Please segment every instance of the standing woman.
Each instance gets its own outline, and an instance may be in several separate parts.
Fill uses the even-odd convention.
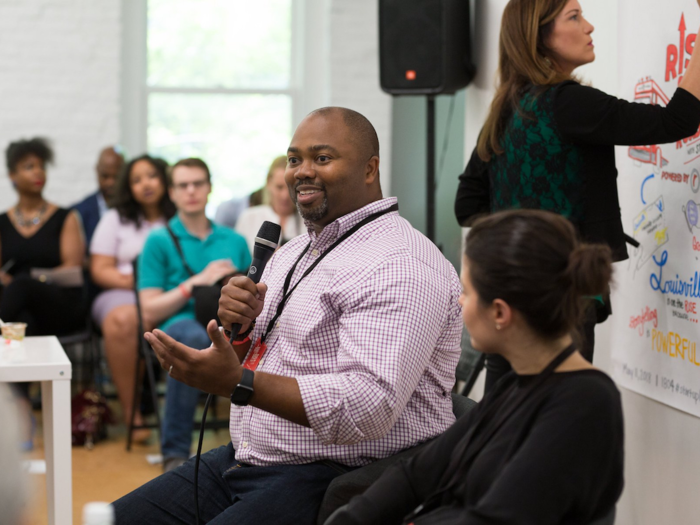
[[[0,273],[0,282],[3,288],[0,300],[0,318],[6,321],[27,323],[26,334],[31,335],[64,335],[84,326],[87,307],[82,287],[63,287],[34,279],[30,275],[32,269],[73,269],[77,272],[81,271],[84,254],[84,244],[79,220],[75,212],[60,207],[47,201],[42,194],[46,181],[46,164],[53,161],[53,153],[46,141],[40,138],[12,142],[6,150],[6,163],[12,183],[18,195],[18,200],[15,206],[0,216],[0,267],[5,268]]]
[[[90,247],[91,258],[90,268],[93,281],[104,290],[96,298],[92,307],[92,316],[102,329],[106,356],[121,405],[124,418],[127,423],[131,420],[139,333],[134,288],[133,262],[141,252],[147,236],[154,227],[163,226],[175,214],[175,207],[168,195],[167,165],[163,160],[144,155],[130,161],[118,179],[114,207],[107,212],[97,225]],[[143,441],[150,432],[144,429],[134,434],[135,441]],[[134,421],[137,426],[142,423],[141,414],[136,412]],[[145,319],[146,329],[152,329],[152,325]]]
[[[499,42],[499,84],[477,144],[460,182],[455,205],[455,212],[459,223],[467,227],[478,214],[516,208],[543,209],[561,214],[570,219],[583,241],[608,244],[612,251],[613,261],[628,259],[616,184],[614,145],[643,145],[673,142],[696,133],[700,119],[700,57],[694,52],[682,81],[667,107],[630,103],[581,84],[573,75],[575,68],[594,61],[593,26],[584,18],[579,0],[511,0],[504,9]],[[582,355],[592,362],[596,318],[604,321],[611,309],[606,299],[595,311],[590,306],[586,318],[579,328],[583,336]],[[487,390],[511,367],[498,356],[487,356]]]

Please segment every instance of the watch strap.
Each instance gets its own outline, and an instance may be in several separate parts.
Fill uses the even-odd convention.
[[[254,392],[254,372],[246,368],[242,368],[242,375],[240,380],[230,397],[232,404],[239,406],[247,406],[251,397]]]

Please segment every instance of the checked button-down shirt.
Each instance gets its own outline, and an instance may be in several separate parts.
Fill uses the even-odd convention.
[[[231,406],[230,432],[238,461],[254,465],[301,464],[327,459],[349,466],[361,466],[427,440],[445,431],[454,421],[450,392],[454,382],[462,329],[461,309],[458,302],[461,286],[455,270],[434,245],[394,211],[367,224],[331,251],[294,291],[267,340],[267,350],[256,370],[297,379],[310,429],[253,407]],[[308,268],[339,236],[368,216],[396,204],[395,198],[379,200],[332,222],[317,236],[312,229],[284,245],[269,262],[261,280],[268,285],[265,305],[250,339],[258,340],[280,303],[285,276],[310,241],[310,248],[298,264],[291,282],[290,290]]]

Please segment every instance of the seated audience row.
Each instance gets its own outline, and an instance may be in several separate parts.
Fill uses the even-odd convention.
[[[184,247],[187,263],[177,257],[169,261],[186,274],[185,266],[197,268],[195,276],[184,275],[176,284],[179,297],[163,310],[160,298],[154,307],[150,299],[154,290],[159,290],[160,280],[173,278],[172,269],[157,266],[164,260],[150,261],[145,266],[149,287],[144,307],[144,326],[149,330],[168,321],[192,321],[194,309],[190,295],[194,286],[212,284],[226,275],[245,270],[250,262],[250,254],[244,239],[229,229],[210,223],[203,213],[211,187],[208,166],[198,158],[181,161],[175,171],[195,173],[194,183],[170,183],[167,162],[146,155],[133,159],[124,167],[122,155],[112,146],[101,151],[96,168],[99,190],[73,207],[78,213],[48,203],[43,196],[47,165],[55,156],[46,140],[37,138],[13,142],[6,152],[8,172],[19,197],[18,204],[0,217],[0,316],[5,321],[27,322],[27,335],[63,335],[84,327],[88,309],[102,331],[106,356],[125,420],[130,421],[132,411],[138,336],[134,289],[133,266],[152,230],[165,226],[177,211],[170,194],[182,205],[181,215],[195,221],[175,219],[169,226]],[[178,325],[175,334],[187,342],[200,341],[206,336],[205,328],[194,322]],[[193,414],[186,415],[176,403],[177,409],[166,411],[166,429],[180,416],[191,424]],[[85,239],[89,239],[89,260],[90,294],[83,280]],[[170,249],[176,254],[174,238],[166,235],[156,249]],[[182,444],[174,456],[186,458],[189,454],[189,439],[179,438]],[[136,442],[148,438],[148,430],[134,434]],[[137,425],[143,422],[138,408],[134,420]],[[199,239],[201,246],[191,245],[189,237]],[[170,291],[170,281],[162,283],[162,291]],[[198,395],[186,390],[196,405]],[[173,401],[183,396],[174,394],[168,397]]]

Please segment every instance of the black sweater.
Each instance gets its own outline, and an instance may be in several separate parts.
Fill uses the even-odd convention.
[[[412,522],[416,525],[440,524],[461,525],[582,525],[609,514],[621,494],[623,485],[623,419],[619,393],[611,379],[596,369],[551,374],[510,416],[486,442],[472,461],[464,465],[465,445],[469,449],[463,438],[483,411],[491,415],[491,423],[511,404],[514,395],[537,376],[518,376],[511,372],[477,407],[411,459],[391,468],[361,496],[354,498],[345,512],[332,521],[332,525],[387,525]],[[426,507],[416,516],[407,516],[422,503]],[[488,428],[489,420],[485,419],[479,429]],[[478,431],[472,438],[472,443],[479,439]]]
[[[570,218],[586,241],[608,244],[612,248],[614,261],[627,258],[617,191],[614,145],[646,145],[673,142],[694,134],[700,123],[700,101],[684,89],[677,89],[667,107],[628,102],[569,80],[536,94],[533,87],[524,98],[523,110],[536,118],[528,119],[517,113],[511,117],[505,131],[503,143],[506,153],[492,157],[489,163],[483,162],[474,151],[460,180],[455,206],[455,213],[460,224],[465,225],[477,214],[515,207],[546,209],[564,214]]]

